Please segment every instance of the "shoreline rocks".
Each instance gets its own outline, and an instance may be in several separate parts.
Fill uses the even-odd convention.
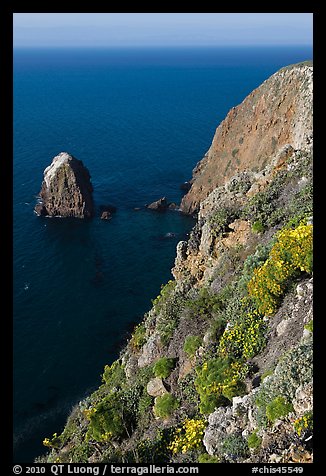
[[[173,202],[169,202],[166,198],[167,197],[163,197],[155,201],[150,204],[145,204],[145,208],[156,211],[160,212],[165,211],[169,209],[174,210],[178,209],[178,205],[177,204]]]

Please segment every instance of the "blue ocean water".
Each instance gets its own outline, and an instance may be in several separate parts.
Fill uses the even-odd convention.
[[[209,148],[215,130],[230,108],[241,102],[245,96],[282,66],[312,58],[311,47],[279,47],[275,48],[72,50],[15,50],[14,55],[14,398],[14,458],[16,462],[30,462],[45,451],[41,441],[62,428],[73,405],[98,385],[103,367],[115,359],[132,327],[150,307],[151,301],[159,292],[161,284],[170,279],[176,243],[185,237],[193,225],[193,220],[176,212],[160,214],[146,210],[133,210],[162,196],[179,203],[181,199],[180,184],[191,178],[191,170]],[[38,218],[33,211],[45,168],[60,151],[67,151],[84,162],[91,174],[96,205],[113,204],[118,210],[111,221]],[[176,236],[165,237],[168,232]]]

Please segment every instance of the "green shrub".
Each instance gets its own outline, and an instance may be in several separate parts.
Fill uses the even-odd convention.
[[[258,449],[261,445],[262,439],[257,433],[258,430],[255,430],[249,435],[247,439],[247,443],[249,448],[254,450]]]
[[[119,361],[115,361],[111,366],[107,365],[105,365],[103,374],[102,375],[102,380],[108,387],[112,388],[117,387],[115,388],[119,388],[125,383],[126,379],[125,373],[123,368]]]
[[[166,418],[170,416],[179,406],[179,402],[172,394],[168,393],[165,394],[159,397],[157,397],[156,402],[154,408],[154,413],[157,417],[162,418]]]
[[[130,342],[131,347],[135,350],[139,350],[146,342],[146,329],[145,325],[142,323],[136,326],[133,332]]]
[[[175,288],[177,282],[173,280],[169,280],[164,286],[162,283],[160,294],[153,300],[152,301],[153,307],[155,307],[157,311],[160,311],[162,307],[171,294]]]
[[[185,340],[183,348],[184,352],[190,357],[193,357],[200,346],[202,342],[202,339],[198,336],[194,336],[188,335]]]
[[[185,376],[178,384],[178,394],[182,399],[183,404],[187,406],[187,416],[192,417],[198,413],[199,405],[199,396],[196,390],[194,383],[196,376],[194,370]]]
[[[175,366],[175,359],[173,358],[163,357],[158,360],[155,363],[153,367],[154,374],[156,377],[163,378],[168,378]]]
[[[252,224],[252,231],[255,233],[260,233],[264,232],[265,228],[263,224],[260,220],[256,221]]]
[[[169,462],[170,456],[170,451],[168,448],[169,442],[171,438],[171,429],[159,429],[154,437],[144,439],[139,442],[134,452],[134,457],[133,461],[128,462],[141,463],[165,463]]]
[[[113,393],[104,398],[98,405],[89,410],[88,417],[90,420],[87,433],[87,439],[94,439],[97,441],[108,441],[115,437],[118,437],[124,435],[125,429],[123,418],[123,410],[119,396],[115,393]]]
[[[147,394],[146,388],[144,388],[143,393],[140,398],[138,402],[137,414],[136,419],[137,417],[137,426],[139,431],[140,431],[148,426],[152,417],[151,414],[151,407],[153,402],[153,398]]]
[[[249,455],[249,450],[248,445],[244,438],[243,438],[241,434],[229,434],[224,440],[222,444],[222,450],[227,456],[232,458],[245,457]]]
[[[204,414],[211,413],[215,408],[224,404],[234,396],[243,394],[244,390],[244,386],[242,382],[247,371],[247,368],[244,364],[225,358],[218,357],[203,363],[204,364],[196,369],[197,377],[195,381],[195,387],[200,397],[200,412]]]
[[[228,229],[228,225],[234,221],[239,216],[239,212],[236,208],[232,207],[225,207],[220,209],[209,218],[208,222],[212,230],[213,236],[217,237],[221,235]]]
[[[312,319],[303,327],[307,330],[312,333],[313,331],[313,319]]]
[[[278,396],[266,406],[266,415],[269,421],[273,423],[278,419],[280,419],[286,416],[292,411],[293,411],[293,407],[292,403],[288,401],[285,397],[281,396]]]
[[[219,463],[219,458],[216,456],[212,456],[207,453],[203,453],[198,456],[198,463]]]
[[[223,308],[224,302],[219,296],[218,294],[214,294],[211,290],[205,287],[201,287],[199,291],[198,296],[194,299],[190,299],[186,302],[186,306],[191,312],[193,316],[204,318],[211,318],[213,314],[219,311]]]
[[[157,315],[156,328],[160,336],[161,342],[165,347],[168,344],[173,335],[174,331],[178,325],[179,321],[179,314],[184,304],[184,298],[181,291],[175,289],[175,281],[169,281],[166,286],[162,288],[160,296],[153,301],[154,309]]]
[[[213,341],[218,342],[225,329],[225,324],[226,326],[225,318],[222,316],[224,315],[220,315],[215,318],[214,319],[211,324],[209,330],[211,338]]]

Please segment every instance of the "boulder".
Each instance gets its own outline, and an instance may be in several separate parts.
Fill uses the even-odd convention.
[[[155,377],[148,382],[147,387],[147,393],[151,396],[156,397],[161,396],[166,393],[168,393],[168,392],[161,378],[157,377]]]
[[[84,166],[83,162],[75,158],[65,151],[54,157],[51,163],[44,171],[44,178],[39,196],[40,202],[35,207],[35,212],[40,216],[52,216],[67,217],[88,218],[94,216],[93,190],[88,169]]]

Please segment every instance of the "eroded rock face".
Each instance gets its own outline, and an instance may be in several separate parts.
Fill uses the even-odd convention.
[[[289,144],[295,149],[308,149],[312,140],[312,83],[313,67],[308,61],[281,69],[256,89],[239,105],[231,109],[226,118],[221,123],[217,129],[210,147],[203,159],[198,163],[193,172],[192,185],[188,193],[183,197],[180,207],[181,211],[191,214],[198,211],[200,203],[217,187],[223,185],[233,176],[237,173],[250,170],[258,172],[263,169],[285,144]]]
[[[53,159],[51,164],[44,171],[44,178],[39,196],[42,202],[36,205],[35,212],[39,215],[48,216],[88,218],[93,216],[94,212],[94,207],[92,194],[93,190],[88,169],[84,166],[83,162],[75,158],[66,152],[62,152]]]

